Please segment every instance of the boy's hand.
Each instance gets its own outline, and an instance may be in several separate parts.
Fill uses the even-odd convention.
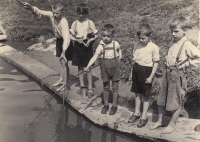
[[[82,39],[77,39],[77,42],[81,44],[83,44],[84,43]]]
[[[185,98],[186,94],[186,91],[185,90],[181,88],[180,91],[180,98],[182,102],[182,103],[186,101],[186,96]]]
[[[23,7],[27,9],[30,8],[31,5],[29,3],[25,2],[21,2],[21,3],[23,6]]]
[[[63,51],[60,57],[60,60],[64,59],[65,63],[67,63],[67,60],[65,56],[65,51]]]
[[[85,43],[83,44],[87,47],[89,47],[91,40],[88,40],[86,44]]]
[[[88,72],[89,70],[89,68],[87,67],[83,69],[85,70],[84,71]]]
[[[147,84],[151,84],[152,82],[152,78],[150,77],[146,79],[145,83]]]

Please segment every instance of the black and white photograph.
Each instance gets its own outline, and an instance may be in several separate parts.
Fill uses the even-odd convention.
[[[195,0],[0,0],[0,142],[200,142],[200,19],[199,14],[200,0]]]

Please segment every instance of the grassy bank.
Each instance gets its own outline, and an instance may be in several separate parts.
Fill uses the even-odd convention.
[[[94,21],[96,26],[100,30],[102,26],[106,23],[110,23],[114,25],[116,29],[116,33],[115,37],[119,42],[122,46],[123,50],[123,54],[126,58],[122,60],[123,63],[121,67],[122,69],[122,78],[125,82],[127,80],[130,73],[130,68],[131,56],[127,57],[127,55],[130,55],[132,50],[133,44],[138,39],[135,35],[137,28],[140,23],[148,23],[152,28],[154,32],[153,35],[152,40],[160,47],[162,56],[165,55],[171,40],[171,34],[169,30],[168,25],[169,21],[176,16],[184,16],[188,19],[189,23],[189,29],[194,30],[198,29],[199,21],[199,0],[131,0],[89,0],[89,4],[90,10],[89,18]],[[33,40],[38,37],[43,36],[47,39],[53,36],[51,25],[48,19],[34,15],[32,12],[25,9],[18,3],[14,0],[8,1],[0,1],[0,16],[8,35],[10,40]],[[76,18],[76,14],[75,12],[77,3],[84,1],[82,0],[24,0],[41,9],[46,10],[51,10],[51,4],[56,1],[65,2],[66,4],[66,8],[65,13],[70,25]],[[189,79],[189,87],[196,91],[198,86],[194,82],[196,77],[200,74],[197,69],[188,69]],[[191,41],[196,45],[197,45],[196,39],[190,38]],[[159,71],[162,73],[163,59],[160,64],[161,66]],[[129,40],[131,36],[133,40]]]

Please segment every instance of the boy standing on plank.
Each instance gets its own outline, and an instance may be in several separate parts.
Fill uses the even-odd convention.
[[[173,39],[173,41],[171,47],[170,47],[166,57],[166,74],[161,87],[162,88],[159,93],[157,102],[158,106],[158,111],[159,115],[158,120],[151,129],[155,129],[163,125],[163,121],[165,112],[165,108],[168,111],[172,111],[173,114],[170,121],[168,125],[162,132],[162,134],[168,134],[172,133],[175,129],[176,127],[176,123],[181,112],[181,110],[184,104],[185,98],[185,96],[187,92],[187,76],[186,72],[188,67],[200,67],[200,50],[193,45],[188,39],[185,35],[186,35],[187,27],[188,27],[186,18],[185,18],[181,16],[179,17],[175,17],[170,23],[169,29],[170,28]]]
[[[56,57],[59,57],[60,65],[61,63],[61,69],[60,78],[54,85],[53,83],[53,87],[55,87],[59,85],[63,85],[58,89],[56,89],[61,91],[64,90],[63,86],[67,85],[68,80],[69,76],[69,72],[68,61],[73,59],[72,58],[73,52],[72,48],[68,48],[70,43],[70,35],[69,31],[68,22],[64,16],[64,4],[62,3],[55,3],[52,7],[52,11],[44,11],[37,8],[26,2],[21,2],[21,4],[25,7],[23,8],[27,8],[31,10],[36,14],[40,16],[44,16],[49,18],[52,24],[53,31],[55,35],[56,39]]]

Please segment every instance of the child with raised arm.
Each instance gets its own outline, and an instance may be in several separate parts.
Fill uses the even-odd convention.
[[[61,71],[59,80],[54,84],[53,85],[54,87],[59,85],[63,85],[61,87],[56,90],[64,90],[64,86],[67,86],[67,84],[69,76],[69,72],[68,61],[71,60],[72,60],[72,56],[73,52],[72,48],[68,48],[70,43],[70,35],[69,31],[68,22],[64,16],[64,4],[62,3],[55,3],[52,7],[52,11],[45,11],[41,10],[36,7],[33,6],[26,2],[22,2],[25,8],[29,8],[30,9],[36,14],[40,16],[44,16],[49,18],[52,24],[53,31],[55,35],[56,39],[56,57],[59,57],[59,59],[61,66]]]
[[[159,127],[163,124],[163,119],[165,111],[165,106],[167,111],[172,111],[173,114],[171,119],[168,125],[162,132],[164,134],[172,133],[175,128],[177,120],[180,114],[182,107],[184,104],[185,96],[187,91],[187,87],[186,70],[189,66],[192,67],[196,67],[200,66],[200,50],[196,47],[189,41],[185,35],[186,34],[187,26],[187,21],[184,17],[180,16],[182,17],[177,17],[173,19],[170,23],[170,29],[172,34],[173,40],[171,47],[170,47],[166,57],[166,69],[167,67],[166,76],[166,80],[162,87],[162,91],[159,93],[157,102],[158,106],[159,117],[158,120],[151,129],[155,129]]]
[[[132,83],[131,92],[135,93],[136,96],[135,101],[135,111],[131,117],[129,118],[128,122],[131,123],[135,122],[136,120],[140,118],[140,120],[138,124],[137,125],[138,128],[144,127],[147,123],[148,121],[147,117],[147,113],[149,106],[150,88],[151,90],[152,82],[153,78],[157,70],[158,66],[158,62],[160,59],[159,49],[158,46],[151,41],[152,30],[148,24],[141,24],[137,32],[137,35],[139,39],[139,42],[135,44],[135,46],[133,50],[133,57],[132,78]],[[143,101],[143,108],[142,115],[140,111],[141,104]]]
[[[97,34],[98,30],[96,30],[96,28],[93,22],[87,18],[88,12],[88,6],[85,4],[78,4],[76,12],[78,16],[78,20],[77,20],[73,22],[70,30],[71,34],[71,40],[75,41],[74,42],[74,50],[72,62],[72,65],[77,66],[78,66],[79,79],[80,83],[80,88],[79,92],[81,92],[81,90],[85,90],[86,88],[84,81],[84,74],[82,73],[84,70],[84,66],[85,68],[93,55],[93,44],[95,40],[98,36]],[[90,99],[93,95],[92,76],[92,72],[90,69],[87,73],[88,87],[87,86],[88,92],[88,96]]]
[[[94,55],[89,62],[85,70],[86,71],[90,68],[92,64],[96,61],[99,56],[101,60],[100,61],[101,72],[103,83],[103,93],[104,105],[101,111],[102,114],[106,114],[109,109],[109,103],[108,103],[110,84],[110,80],[112,81],[113,99],[113,101],[112,106],[110,110],[109,115],[114,115],[117,111],[118,91],[118,87],[120,79],[120,59],[122,58],[122,54],[120,46],[118,42],[113,40],[114,33],[115,31],[114,26],[110,24],[106,24],[102,29],[102,39],[100,42],[99,46],[98,46]]]

